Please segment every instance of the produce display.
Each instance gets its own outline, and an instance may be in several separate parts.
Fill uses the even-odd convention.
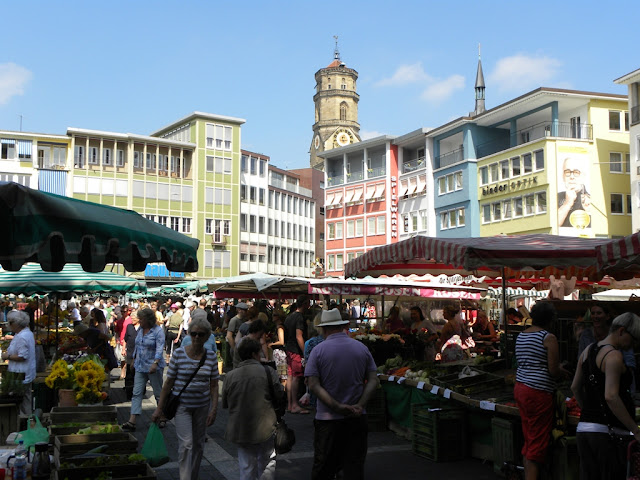
[[[91,458],[75,459],[70,459],[60,463],[60,469],[78,468],[97,467],[146,463],[147,459],[142,455],[137,453],[126,455],[104,455]]]

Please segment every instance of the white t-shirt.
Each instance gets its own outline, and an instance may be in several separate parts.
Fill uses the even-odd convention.
[[[19,373],[25,373],[25,379],[23,383],[27,384],[32,382],[36,375],[36,365],[35,342],[34,336],[28,327],[23,329],[15,335],[7,349],[8,355],[16,355],[26,359],[26,361],[13,361],[9,360],[8,371]]]

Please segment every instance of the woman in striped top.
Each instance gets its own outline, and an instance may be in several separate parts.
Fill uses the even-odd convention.
[[[518,364],[514,394],[520,412],[524,439],[523,453],[526,480],[538,479],[540,467],[544,462],[551,433],[554,414],[553,393],[555,386],[555,379],[564,376],[568,378],[570,373],[560,366],[559,351],[557,337],[547,330],[556,316],[555,306],[548,302],[537,302],[531,310],[532,325],[518,335],[516,342],[516,357]]]
[[[199,469],[202,457],[207,427],[213,424],[216,418],[218,402],[218,383],[219,375],[216,355],[205,350],[204,345],[211,334],[211,327],[208,321],[198,318],[190,322],[188,332],[193,342],[189,345],[176,349],[172,355],[158,405],[152,416],[152,421],[159,421],[162,417],[162,410],[171,392],[178,395],[198,366],[203,355],[206,355],[204,363],[199,369],[180,397],[180,403],[174,420],[179,444],[179,471],[181,480],[197,480],[199,476]]]

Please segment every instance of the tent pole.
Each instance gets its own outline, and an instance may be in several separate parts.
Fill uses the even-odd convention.
[[[504,346],[505,356],[507,368],[509,368],[511,364],[510,362],[509,353],[507,349],[508,327],[508,321],[506,313],[507,309],[506,290],[506,286],[507,284],[505,276],[505,266],[501,267],[502,285],[502,316],[504,323],[505,333],[504,340],[505,344]]]
[[[59,334],[58,330],[59,318],[59,306],[58,308],[59,295],[56,295],[55,298],[55,305],[54,303],[56,310],[56,321],[55,325],[56,329],[56,350],[58,349],[59,343]]]

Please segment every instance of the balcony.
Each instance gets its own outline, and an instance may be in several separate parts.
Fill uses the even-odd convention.
[[[524,129],[518,130],[510,137],[508,133],[502,138],[476,146],[476,158],[482,158],[516,146],[531,142],[547,137],[575,139],[593,140],[593,128],[591,124],[581,124],[577,125],[564,122],[558,122],[554,124],[551,122],[544,122]],[[515,141],[512,145],[511,138]]]
[[[442,154],[436,157],[436,166],[437,164],[439,169],[462,161],[464,158],[464,152],[463,147],[455,150]]]
[[[356,171],[348,173],[347,174],[347,183],[353,182],[360,181],[364,179],[364,172],[362,171]]]
[[[425,164],[425,157],[420,157],[402,163],[402,173],[408,173],[416,170],[420,168],[424,168]]]
[[[341,176],[328,176],[327,179],[327,186],[331,186],[342,185],[344,182],[344,176],[340,175]]]
[[[631,108],[631,125],[635,125],[639,123],[640,123],[640,105],[636,105]]]
[[[374,167],[368,170],[368,178],[372,178],[384,176],[386,175],[386,168],[385,166],[381,166],[379,167]]]

